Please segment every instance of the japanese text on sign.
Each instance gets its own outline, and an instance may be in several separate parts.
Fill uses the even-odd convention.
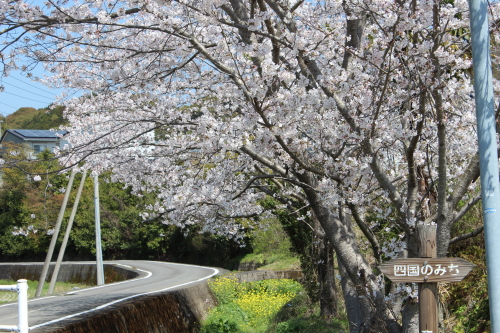
[[[460,273],[458,265],[451,264],[448,266],[444,266],[440,264],[432,265],[427,265],[410,264],[408,265],[394,265],[394,276],[423,276],[436,275],[443,276],[446,272],[453,276]]]

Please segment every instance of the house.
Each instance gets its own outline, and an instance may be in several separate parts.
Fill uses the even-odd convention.
[[[0,144],[10,143],[23,145],[32,150],[30,158],[34,159],[41,152],[47,149],[51,151],[56,147],[62,149],[69,143],[63,138],[70,132],[64,131],[42,130],[20,129],[9,129],[4,132],[0,140]],[[3,148],[2,150],[2,156],[3,154]]]

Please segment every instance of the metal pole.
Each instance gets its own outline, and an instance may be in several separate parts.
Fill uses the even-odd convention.
[[[97,285],[104,285],[104,274],[102,254],[101,236],[100,223],[100,215],[99,194],[99,190],[98,177],[97,172],[94,176],[94,191],[95,213],[95,221],[96,243],[96,254],[97,276]]]
[[[19,325],[18,329],[20,333],[28,333],[29,329],[28,320],[28,296],[27,291],[28,289],[27,280],[23,279],[19,279],[17,284],[18,292],[18,325]]]
[[[56,224],[47,255],[44,264],[39,280],[39,281],[35,295],[36,298],[41,295],[49,267],[50,263],[57,240],[60,228],[68,200],[69,196],[72,186],[76,170],[73,169],[70,176],[68,184],[63,201]]]
[[[479,147],[482,205],[485,230],[486,260],[487,267],[491,328],[492,332],[500,332],[500,305],[500,267],[498,258],[500,254],[500,223],[499,219],[500,207],[499,179],[495,116],[493,94],[488,17],[488,5],[487,0],[469,0],[473,64],[477,127]]]
[[[86,177],[87,171],[86,169],[82,174],[82,176],[73,207],[68,223],[63,241],[61,246],[57,260],[52,276],[48,291],[48,294],[53,294],[58,275],[61,263],[63,259],[65,251],[69,237],[72,227],[74,219],[80,199]]]

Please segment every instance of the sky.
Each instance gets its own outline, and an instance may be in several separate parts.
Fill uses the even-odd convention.
[[[0,78],[0,86],[4,86],[4,90],[0,92],[0,114],[6,116],[14,112],[21,107],[32,107],[37,109],[44,108],[48,106],[55,101],[57,95],[64,91],[60,89],[51,89],[38,82],[35,82],[18,72],[12,71],[9,77]],[[43,68],[38,68],[32,73],[36,76],[43,76],[44,73]]]
[[[3,90],[0,88],[0,114],[7,116],[22,107],[32,107],[38,109],[47,107],[55,101],[57,95],[61,94],[64,90],[62,89],[51,89],[38,82],[33,81],[24,75],[19,71],[11,71],[9,77],[0,77],[0,86]],[[38,64],[35,68],[31,70],[33,76],[42,78],[46,74],[42,65]],[[42,0],[29,0],[32,4],[37,4],[43,7],[44,5]]]

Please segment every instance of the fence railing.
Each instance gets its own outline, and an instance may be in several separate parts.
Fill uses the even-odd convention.
[[[28,322],[28,296],[27,291],[28,289],[27,280],[23,279],[18,280],[16,285],[0,285],[0,291],[10,291],[18,293],[18,325],[0,325],[0,331],[16,332],[23,333],[28,333],[29,329]]]

